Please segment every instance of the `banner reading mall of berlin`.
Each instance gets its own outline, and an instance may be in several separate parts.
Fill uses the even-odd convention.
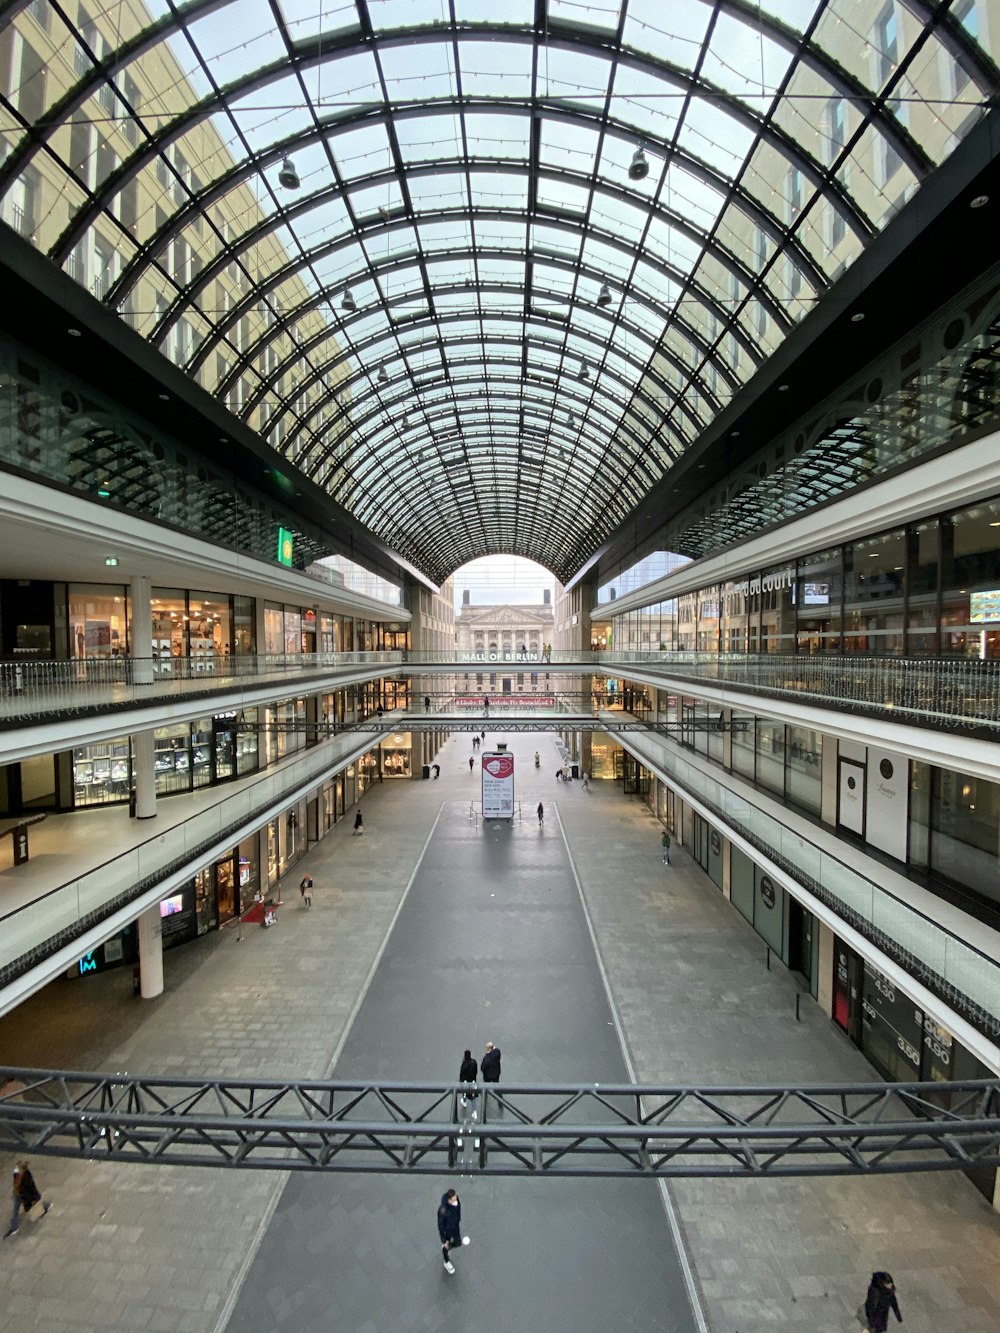
[[[512,818],[514,811],[514,762],[513,755],[506,753],[490,753],[483,756],[482,765],[482,797],[484,818]]]

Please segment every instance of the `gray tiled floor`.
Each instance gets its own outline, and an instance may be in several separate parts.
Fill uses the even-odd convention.
[[[218,1333],[243,1278],[274,1243],[302,1257],[301,1272],[345,1284],[345,1309],[322,1326],[344,1333],[389,1333],[360,1294],[362,1277],[402,1295],[412,1327],[549,1328],[564,1283],[605,1271],[615,1313],[605,1323],[646,1330],[671,1326],[630,1307],[629,1251],[646,1243],[607,1225],[585,1231],[597,1240],[576,1248],[576,1205],[555,1182],[458,1182],[474,1244],[458,1257],[461,1273],[444,1288],[433,1242],[433,1198],[409,1216],[414,1180],[391,1178],[373,1211],[363,1181],[334,1182],[343,1228],[329,1227],[325,1195],[303,1208],[313,1179],[285,1187],[284,1176],[37,1160],[38,1176],[55,1203],[52,1215],[0,1248],[0,1309],[18,1330],[173,1330]],[[327,1072],[436,818],[445,890],[470,895],[470,920],[485,944],[463,954],[459,977],[446,964],[455,952],[439,918],[422,929],[440,957],[434,980],[449,1003],[428,1015],[395,1014],[388,1035],[366,1026],[365,1005],[344,1047],[344,1061],[371,1061],[397,1075],[438,1049],[450,1075],[456,1046],[497,1032],[492,988],[521,982],[528,968],[498,968],[494,933],[514,932],[513,954],[524,953],[522,913],[476,905],[479,884],[464,873],[466,853],[504,859],[505,846],[477,840],[464,815],[478,785],[468,772],[468,740],[455,738],[443,749],[441,781],[384,784],[364,797],[366,837],[352,840],[349,819],[305,858],[317,885],[312,913],[293,900],[282,909],[278,930],[222,934],[166,955],[167,994],[151,1004],[132,999],[126,973],[56,984],[0,1022],[0,1061],[158,1072],[321,1075]],[[564,833],[595,929],[618,1015],[638,1078],[717,1081],[871,1077],[868,1065],[809,1001],[795,1024],[792,985],[779,971],[765,972],[761,942],[678,848],[669,871],[660,862],[657,826],[642,805],[624,800],[614,786],[557,786],[551,737],[514,737],[520,796],[527,813],[544,798],[554,847]],[[856,1314],[870,1270],[886,1266],[897,1276],[906,1327],[916,1333],[994,1333],[1000,1323],[1000,1220],[963,1178],[938,1176],[859,1181],[678,1182],[670,1189],[715,1333],[859,1333]],[[509,1046],[527,1066],[611,1051],[601,1031],[567,1052],[553,1032],[565,1019],[537,1000],[544,1023],[526,1005]],[[507,1299],[532,1269],[552,1273],[545,1316],[517,1326]],[[532,814],[506,851],[537,832]],[[393,1240],[385,1254],[368,1252],[379,1235]],[[406,1035],[403,1055],[382,1041]],[[375,972],[373,993],[397,971]],[[516,856],[509,861],[514,881],[526,870]],[[535,747],[544,755],[538,775],[529,762]],[[286,1301],[299,1301],[295,1281],[286,1283]],[[543,892],[544,874],[524,896]],[[418,984],[402,967],[401,985]],[[274,1320],[291,1308],[276,1301]]]

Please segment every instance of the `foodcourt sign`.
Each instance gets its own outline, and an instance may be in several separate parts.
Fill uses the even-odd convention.
[[[514,811],[514,762],[513,755],[506,753],[487,753],[482,758],[482,801],[484,818],[512,818]]]

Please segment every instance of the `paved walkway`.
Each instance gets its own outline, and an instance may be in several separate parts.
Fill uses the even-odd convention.
[[[329,1238],[321,1182],[254,1173],[80,1163],[37,1158],[37,1175],[55,1205],[51,1214],[0,1247],[0,1305],[12,1328],[60,1333],[112,1330],[217,1333],[243,1316],[239,1290],[253,1291],[273,1246],[307,1257],[316,1274],[346,1283],[345,1308],[325,1325],[344,1333],[389,1333],[365,1315],[358,1278],[402,1294],[414,1328],[563,1329],[557,1283],[526,1325],[507,1322],[504,1303],[535,1271],[574,1272],[590,1291],[597,1270],[617,1304],[606,1325],[660,1330],[670,1323],[631,1321],[632,1263],[612,1247],[621,1210],[608,1216],[600,1246],[575,1249],[561,1182],[459,1182],[474,1246],[457,1257],[462,1271],[442,1289],[431,1197],[410,1220],[411,1200],[429,1184],[392,1177],[372,1211],[365,1182],[337,1182],[346,1229]],[[56,983],[0,1022],[0,1062],[155,1072],[320,1076],[327,1073],[436,819],[449,865],[437,886],[418,875],[410,890],[415,910],[438,889],[460,888],[493,844],[475,841],[464,815],[479,786],[468,770],[468,740],[455,737],[443,748],[441,781],[383,784],[364,796],[366,837],[353,839],[348,818],[305,861],[315,880],[315,907],[287,904],[276,931],[223,932],[165,955],[167,993],[153,1004],[132,999],[128,971]],[[551,735],[512,739],[526,821],[509,845],[528,846],[538,797],[556,810],[587,903],[636,1076],[642,1080],[766,1081],[872,1077],[860,1053],[808,1002],[796,1025],[791,981],[779,971],[765,971],[763,944],[679,848],[668,870],[661,865],[657,826],[647,810],[611,785],[557,785],[551,774],[559,765]],[[859,1180],[677,1183],[670,1188],[713,1333],[859,1333],[857,1310],[874,1267],[893,1271],[910,1333],[994,1333],[1000,1322],[1000,1219],[962,1177],[948,1176]],[[451,946],[451,916],[433,923],[441,1010],[411,1014],[401,975],[398,1010],[370,1027],[364,1002],[343,1047],[351,1068],[407,1076],[409,1056],[398,1055],[400,1036],[421,1059],[428,1043],[448,1057],[465,1036],[480,1045],[504,1020],[490,994],[498,975],[493,908],[483,915],[489,947],[462,953]],[[571,1018],[536,1000],[541,1022],[523,1026],[511,1049],[534,1070],[570,1056],[607,1054],[607,1028],[582,1040],[573,1025],[569,1053],[548,1035]],[[509,876],[526,903],[557,870],[534,876],[514,861]],[[383,969],[392,941],[368,993],[389,995],[399,969]],[[626,1206],[642,1215],[644,1184],[627,1182]],[[315,1207],[301,1219],[292,1205],[316,1186]],[[522,948],[521,908],[502,917]],[[389,1252],[367,1253],[384,1235],[395,1238]],[[297,1276],[288,1269],[287,1300],[296,1303]],[[536,747],[544,757],[537,775],[529,758]]]

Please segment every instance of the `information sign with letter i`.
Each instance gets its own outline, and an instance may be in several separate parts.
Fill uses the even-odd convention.
[[[485,819],[505,818],[512,819],[514,812],[514,757],[508,753],[487,753],[482,758],[482,793],[483,815]]]

